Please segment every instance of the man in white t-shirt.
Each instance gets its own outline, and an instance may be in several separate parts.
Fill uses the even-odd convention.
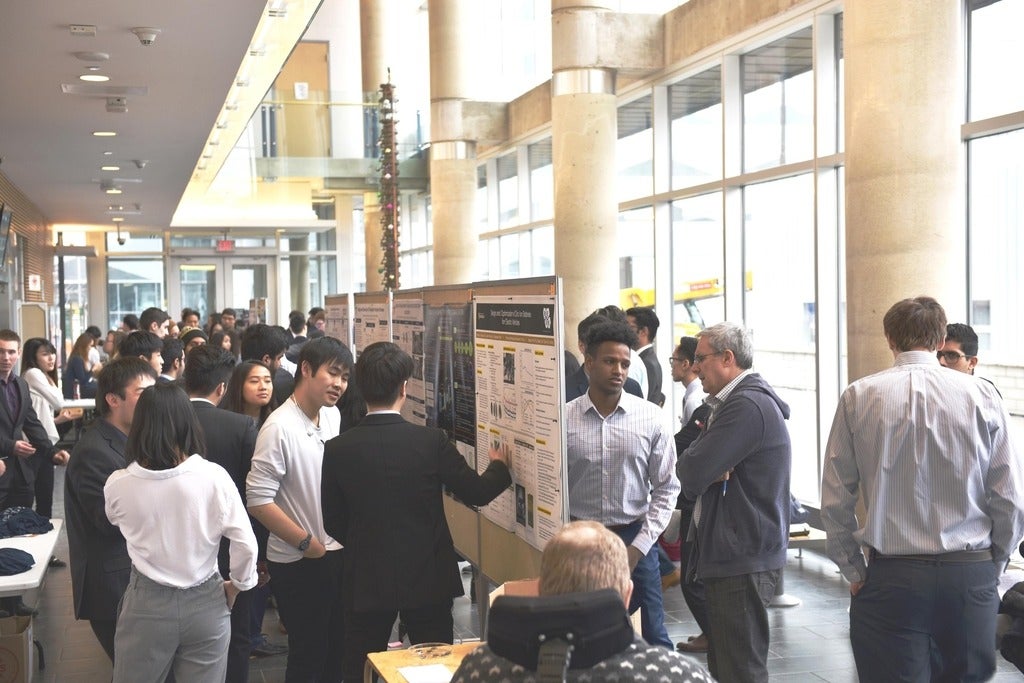
[[[339,434],[340,414],[334,407],[346,390],[353,359],[348,347],[332,337],[323,337],[304,344],[299,360],[294,392],[289,399],[270,415],[259,434],[246,486],[248,511],[270,531],[267,554],[268,566],[279,612],[288,629],[289,649],[285,680],[340,680],[343,627],[340,587],[341,571],[341,545],[325,532],[321,509],[321,478],[324,443]]]

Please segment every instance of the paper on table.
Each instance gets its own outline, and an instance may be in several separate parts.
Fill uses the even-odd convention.
[[[433,664],[431,665],[410,666],[398,668],[398,672],[410,683],[450,683],[455,672],[442,664]]]

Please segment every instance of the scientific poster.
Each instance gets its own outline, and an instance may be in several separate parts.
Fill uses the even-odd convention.
[[[389,321],[389,302],[371,302],[361,301],[357,299],[354,307],[353,334],[353,352],[358,358],[358,353],[371,344],[380,341],[391,341],[391,337]]]
[[[427,424],[444,429],[460,448],[460,452],[467,455],[467,462],[475,469],[476,420],[475,378],[472,327],[472,303],[446,304],[439,306],[428,306],[425,311],[424,372]]]
[[[422,299],[409,299],[395,298],[392,304],[392,341],[412,357],[413,363],[413,373],[406,386],[407,397],[401,412],[405,419],[414,424],[423,425],[427,423],[425,386],[424,377],[424,308]]]
[[[562,355],[555,297],[546,296],[482,296],[474,298],[477,437],[477,471],[483,471],[489,463],[488,451],[492,448],[503,449],[512,456],[513,490],[504,493],[481,511],[489,520],[517,534],[540,550],[563,523],[565,512],[563,459],[564,427],[560,419],[562,406],[559,367]]]
[[[330,295],[325,298],[325,306],[326,319],[324,331],[326,335],[336,338],[349,346],[351,345],[349,310],[350,312],[349,295],[342,294],[340,295]]]

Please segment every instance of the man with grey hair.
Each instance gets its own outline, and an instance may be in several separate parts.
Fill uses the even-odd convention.
[[[712,675],[720,681],[767,681],[769,630],[766,608],[785,565],[789,526],[791,443],[785,423],[790,409],[760,375],[752,371],[752,345],[749,335],[741,326],[726,321],[701,331],[693,361],[712,411],[699,435],[679,458],[678,470],[685,499],[696,501],[690,531],[696,543],[687,569],[704,581],[707,603],[709,650],[708,662]]]
[[[828,553],[851,584],[850,638],[860,680],[881,681],[914,680],[983,681],[995,674],[995,618],[999,604],[998,575],[1024,532],[1024,469],[1008,429],[1008,416],[993,385],[967,373],[946,371],[935,356],[948,333],[945,312],[933,297],[919,297],[896,302],[883,317],[884,335],[894,358],[894,366],[853,382],[841,395],[826,448],[822,484],[821,516],[828,536]],[[858,499],[863,503],[864,514],[857,515]]]
[[[618,535],[594,521],[577,521],[565,525],[549,540],[542,554],[538,594],[545,597],[612,589],[621,596],[623,609],[629,604],[633,587],[626,546]],[[568,669],[565,681],[599,683],[606,681],[671,681],[679,683],[711,683],[712,679],[702,665],[692,659],[645,642],[632,633],[623,613],[622,623],[627,632],[621,647],[607,646],[602,653],[603,659],[592,666]],[[453,683],[466,683],[478,681],[507,681],[514,683],[536,680],[534,672],[494,652],[489,645],[483,645],[466,657],[452,679]],[[602,631],[603,643],[608,644],[608,633]]]

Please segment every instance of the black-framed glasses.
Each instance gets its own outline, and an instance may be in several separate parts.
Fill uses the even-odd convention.
[[[968,356],[960,352],[952,350],[942,350],[935,353],[939,361],[944,361],[948,364],[953,364],[957,362],[962,358],[966,359]]]
[[[724,354],[726,351],[718,351],[714,352],[705,354],[695,354],[694,359],[694,364],[699,364],[703,363],[705,359],[715,356]]]

